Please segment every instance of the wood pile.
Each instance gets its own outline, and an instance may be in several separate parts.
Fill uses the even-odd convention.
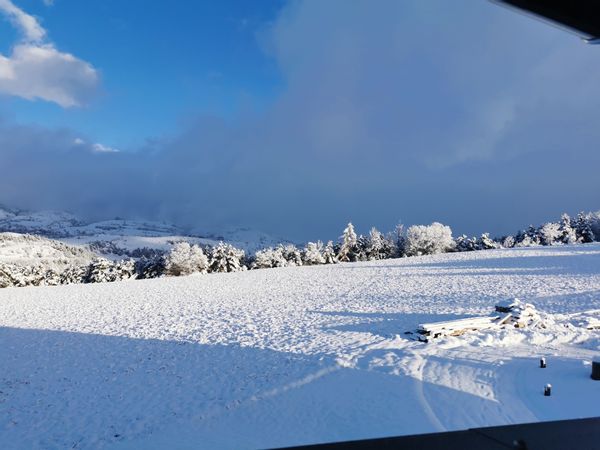
[[[541,319],[534,306],[528,303],[524,303],[517,299],[513,300],[502,302],[495,306],[495,312],[489,316],[481,316],[450,321],[446,321],[420,324],[416,332],[417,339],[425,342],[443,336],[458,336],[470,331],[475,331],[505,327],[506,326],[513,326],[517,328],[523,328]]]

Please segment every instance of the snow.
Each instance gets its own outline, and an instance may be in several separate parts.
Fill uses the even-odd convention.
[[[0,263],[14,264],[21,266],[43,265],[47,268],[52,268],[63,267],[67,264],[88,264],[95,256],[89,249],[83,246],[77,246],[67,245],[58,241],[38,236],[28,235],[24,235],[16,233],[4,233],[0,232]]]
[[[0,449],[58,448],[153,449],[164,448],[259,448],[460,429],[471,427],[600,415],[600,383],[590,379],[592,359],[600,353],[600,332],[580,325],[600,318],[600,243],[570,246],[517,248],[333,265],[296,267],[100,284],[51,287],[9,288],[0,291]],[[443,337],[426,344],[408,339],[405,334],[420,324],[489,314],[498,302],[515,298],[535,306],[544,326],[485,330],[456,337]],[[546,383],[552,384],[552,397],[542,396]],[[539,357],[547,358],[547,369],[539,368]]]
[[[87,245],[94,242],[110,242],[120,249],[131,252],[145,247],[165,251],[170,250],[174,243],[185,241],[191,244],[215,246],[220,241],[224,241],[251,254],[257,250],[289,241],[272,236],[263,232],[246,228],[226,228],[220,233],[207,233],[198,228],[189,230],[164,222],[118,219],[87,223],[73,214],[57,211],[12,211],[0,205],[0,232],[29,233],[57,239],[69,245]]]

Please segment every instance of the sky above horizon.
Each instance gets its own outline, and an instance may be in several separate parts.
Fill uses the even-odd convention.
[[[68,210],[92,219],[123,217],[165,220],[209,231],[231,226],[246,226],[298,240],[333,239],[350,220],[364,233],[371,225],[389,231],[400,221],[408,225],[439,221],[450,225],[455,234],[506,233],[557,218],[562,211],[598,210],[600,127],[596,124],[600,101],[600,46],[585,45],[575,36],[489,2],[466,0],[289,1],[151,2],[144,1],[0,0],[0,203],[19,208]]]

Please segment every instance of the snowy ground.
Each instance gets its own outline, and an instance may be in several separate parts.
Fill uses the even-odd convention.
[[[275,269],[103,284],[2,289],[0,302],[0,449],[104,448],[109,449],[257,448],[458,429],[470,427],[600,415],[600,383],[590,380],[590,360],[600,354],[600,333],[577,326],[583,319],[600,315],[600,244],[488,251],[329,266]],[[490,313],[496,301],[514,297],[528,301],[555,320],[544,329],[522,331],[515,329],[471,334],[426,344],[405,339],[404,331],[414,329],[418,323]],[[552,398],[541,395],[545,382],[554,385]],[[540,355],[548,358],[548,369],[537,368]]]

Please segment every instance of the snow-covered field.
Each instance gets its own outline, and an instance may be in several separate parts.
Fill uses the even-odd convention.
[[[102,284],[2,289],[0,297],[0,449],[104,448],[109,449],[256,448],[459,429],[469,427],[600,415],[600,382],[589,379],[591,359],[600,353],[600,332],[578,326],[585,319],[600,316],[600,243],[575,246],[542,247],[450,254],[374,262],[277,269]],[[497,301],[515,297],[534,304],[547,320],[547,328],[496,330],[440,339],[428,344],[408,340],[404,333],[421,323],[490,313]],[[541,395],[546,382],[554,385],[551,398]],[[537,368],[540,355],[548,359],[548,369]]]

